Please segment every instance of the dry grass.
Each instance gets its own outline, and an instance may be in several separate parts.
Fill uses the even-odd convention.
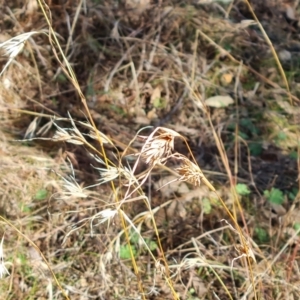
[[[0,291],[5,299],[257,299],[299,299],[299,182],[299,131],[297,49],[297,10],[291,4],[251,1],[255,16],[245,1],[199,4],[165,1],[159,5],[148,1],[122,2],[72,1],[63,6],[58,3],[28,0],[24,6],[15,0],[1,12],[0,28],[7,36],[0,36],[0,49],[5,56],[0,79],[1,123],[1,188],[0,215],[3,238],[0,244]]]

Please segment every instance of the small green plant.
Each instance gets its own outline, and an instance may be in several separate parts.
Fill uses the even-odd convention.
[[[167,104],[165,99],[160,97],[158,97],[154,99],[153,106],[158,109],[164,109],[166,107],[166,103]]]
[[[212,209],[211,201],[207,198],[203,198],[202,200],[203,210],[204,214],[210,214]]]
[[[299,191],[298,190],[297,188],[293,188],[290,192],[289,190],[288,197],[291,201],[294,201],[297,196]]]
[[[262,149],[262,144],[257,142],[252,142],[247,146],[249,146],[250,154],[253,156],[258,156],[262,153],[263,147]]]
[[[254,230],[256,236],[258,240],[261,244],[263,243],[267,243],[269,240],[269,236],[268,232],[264,229],[260,227],[256,227]]]
[[[295,223],[293,227],[295,229],[293,230],[299,231],[300,229],[300,223]],[[298,235],[299,237],[300,233],[298,233]]]
[[[188,296],[187,300],[198,300],[201,299],[195,296],[196,292],[194,288],[190,288],[188,292]]]
[[[279,205],[283,204],[284,200],[284,195],[282,191],[276,188],[272,188],[269,192],[269,190],[265,190],[264,193],[264,195],[266,198],[270,203]]]
[[[65,74],[61,73],[57,76],[56,80],[57,82],[62,83],[66,83],[68,80]]]
[[[297,160],[298,158],[298,153],[296,151],[292,151],[289,155],[289,157],[293,160]]]
[[[120,248],[120,258],[126,260],[126,259],[130,259],[131,257],[130,248],[131,246],[131,249],[133,253],[133,254],[135,258],[137,254],[137,250],[134,245],[129,245],[125,244],[127,245],[122,245]]]
[[[275,140],[281,141],[285,141],[287,138],[287,134],[285,132],[281,131],[280,131],[277,136],[277,139]]]
[[[37,191],[35,197],[34,196],[35,200],[42,200],[46,199],[47,195],[48,195],[48,191],[45,189],[41,189]]]
[[[135,258],[145,250],[145,247],[139,247],[138,243],[140,238],[138,234],[139,233],[134,232],[131,237],[130,240],[130,245],[126,244],[121,246],[120,249],[120,258],[123,259],[129,259],[131,258],[130,247]],[[144,238],[145,242],[151,251],[155,251],[158,247],[157,243],[151,239],[149,238]]]
[[[31,208],[27,205],[23,205],[25,206],[22,206],[21,211],[24,213],[30,213],[31,212]]]
[[[250,193],[250,191],[247,185],[246,184],[238,183],[235,188],[236,188],[236,192],[241,196],[249,195]]]

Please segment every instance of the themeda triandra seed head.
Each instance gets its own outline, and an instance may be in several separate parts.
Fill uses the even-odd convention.
[[[159,164],[163,164],[166,162],[167,158],[171,156],[174,149],[174,138],[180,135],[172,130],[165,128],[158,127],[147,139],[141,151],[140,155],[145,159],[146,163],[152,166]]]
[[[173,157],[182,161],[180,167],[176,168],[176,170],[181,177],[177,180],[183,181],[186,181],[196,186],[199,186],[204,176],[200,168],[199,167],[184,156],[178,153],[175,153]]]

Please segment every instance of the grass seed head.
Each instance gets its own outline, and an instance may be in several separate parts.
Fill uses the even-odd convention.
[[[181,136],[176,132],[166,128],[158,127],[148,138],[142,137],[142,138],[146,139],[145,143],[142,149],[140,154],[147,164],[151,166],[158,164],[162,164],[166,163],[166,160],[171,156],[174,149],[174,140],[176,136]]]
[[[8,57],[8,61],[5,65],[0,74],[0,76],[1,76],[13,60],[23,49],[26,41],[33,35],[40,32],[35,31],[29,32],[21,34],[6,41],[2,43],[0,43],[0,51],[4,54],[2,55]]]
[[[200,184],[204,176],[200,168],[199,167],[184,156],[178,153],[176,153],[173,157],[182,161],[180,167],[176,168],[176,170],[181,177],[177,180],[182,181],[186,181],[196,186],[200,186]]]

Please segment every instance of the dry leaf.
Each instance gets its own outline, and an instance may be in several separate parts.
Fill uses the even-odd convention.
[[[278,204],[272,203],[270,203],[270,205],[272,209],[272,211],[274,211],[278,217],[280,217],[286,214],[287,211],[286,210],[283,206]]]
[[[169,127],[174,130],[178,132],[182,133],[186,135],[193,136],[199,135],[199,129],[190,128],[181,124],[177,123],[174,125],[170,124]]]
[[[278,52],[278,57],[279,55],[280,60],[284,61],[288,61],[292,59],[292,55],[291,52],[284,49],[285,50],[282,50]]]
[[[176,186],[178,186],[177,191],[180,195],[183,195],[189,193],[190,189],[189,189],[187,184],[184,182],[182,182],[178,185]]]
[[[198,276],[194,276],[192,280],[192,284],[195,291],[197,295],[197,296],[201,298],[205,296],[205,295],[208,291],[205,284],[204,283]]]
[[[272,203],[268,203],[268,208],[263,208],[263,214],[269,219],[277,219],[285,215],[286,213],[286,212],[285,208],[281,205],[276,204]]]
[[[169,14],[172,10],[174,10],[173,6],[167,6],[162,8],[162,13],[161,18],[163,18]]]
[[[249,19],[245,19],[247,20],[243,20],[238,24],[240,29],[246,28],[252,25],[256,25],[256,21]]]
[[[27,14],[32,14],[34,13],[39,9],[38,2],[34,0],[30,0],[27,2],[26,13]]]
[[[205,104],[208,106],[218,108],[226,107],[234,103],[234,100],[229,96],[222,96],[221,95],[217,96],[211,97],[205,100]]]
[[[296,224],[300,224],[300,213],[299,209],[295,209],[295,208],[294,204],[290,209],[287,214],[283,216],[283,223],[285,226],[286,228],[289,224],[290,225],[294,226]]]
[[[165,224],[166,220],[167,220],[166,213],[165,209],[164,208],[160,208],[155,214],[155,221],[157,226],[159,227]],[[145,224],[147,227],[147,228],[152,230],[153,229],[153,225],[152,220],[151,218],[146,218],[145,223]]]
[[[286,5],[286,17],[291,20],[296,20],[295,12],[294,8],[289,5]]]
[[[136,107],[132,107],[130,110],[130,112],[134,114],[134,112],[136,116],[135,121],[135,123],[144,125],[148,125],[150,124],[150,120],[146,115],[145,111],[140,107],[134,108]]]
[[[181,219],[185,220],[187,216],[187,212],[185,208],[185,207],[181,201],[177,201],[177,213],[180,217]]]
[[[182,220],[186,219],[187,213],[187,212],[182,202],[174,200],[167,209],[166,212],[167,218],[170,219],[174,219],[175,216],[177,219],[178,215]]]
[[[231,73],[224,73],[223,75],[222,73],[221,80],[222,84],[226,86],[227,85],[228,85],[232,82],[233,76],[233,74]]]
[[[150,0],[126,0],[125,3],[126,8],[129,9],[133,9],[135,14],[139,15],[141,14],[150,7]]]
[[[110,34],[110,36],[111,38],[116,40],[119,41],[120,37],[120,35],[118,31],[118,29],[119,21],[116,21],[112,30]]]
[[[189,192],[189,189],[186,183],[184,182],[178,182],[178,177],[173,175],[171,175],[163,178],[156,183],[155,184],[155,188],[160,190],[163,196],[163,197],[168,198],[171,196],[175,193],[184,194]]]
[[[154,108],[147,113],[147,118],[150,120],[157,119],[158,117],[156,113],[156,108]]]
[[[150,123],[150,119],[149,119],[145,116],[137,116],[134,121],[135,121],[136,124],[149,125]]]
[[[153,104],[157,103],[157,100],[161,98],[161,88],[162,87],[158,86],[154,88],[151,95],[151,100],[149,101]]]

